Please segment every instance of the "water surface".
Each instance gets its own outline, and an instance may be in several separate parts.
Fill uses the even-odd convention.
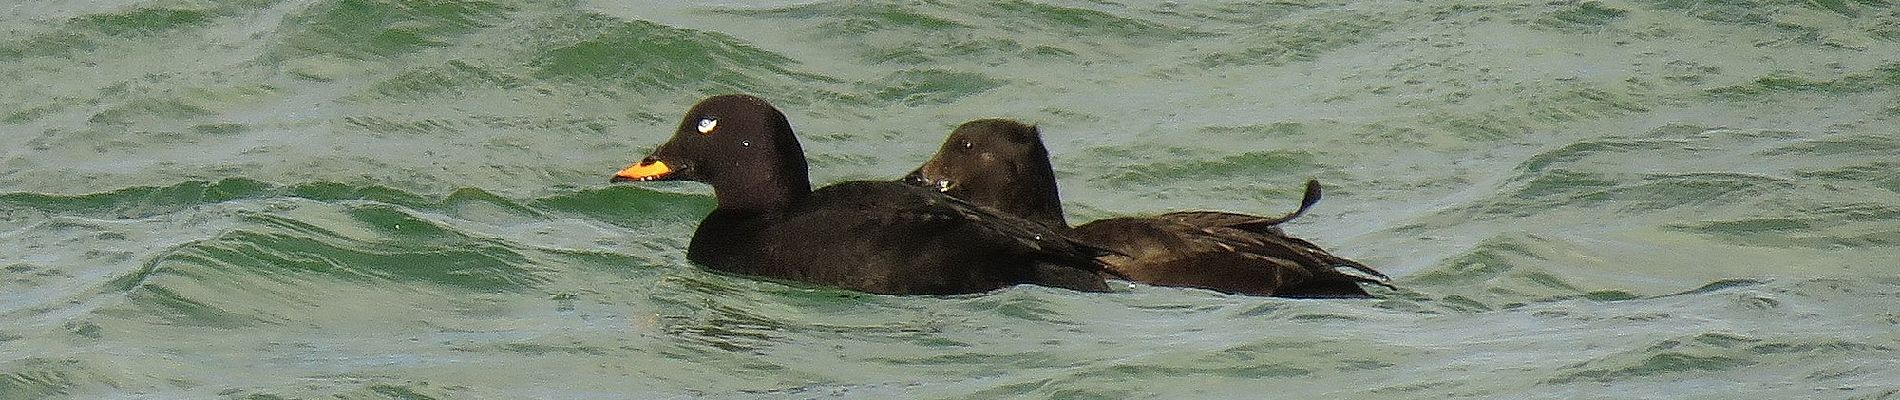
[[[1900,394],[1900,157],[1900,8],[1888,1],[1028,2],[858,2],[692,3],[345,0],[55,2],[7,6],[0,55],[0,335],[0,398],[1100,398],[1894,398]],[[953,126],[971,119],[1008,116],[1039,124],[1051,147],[1072,221],[1192,208],[1276,214],[1292,209],[1306,178],[1326,183],[1326,199],[1287,230],[1387,272],[1401,289],[1372,300],[1285,300],[1136,285],[1108,295],[1025,286],[977,296],[883,297],[710,273],[683,260],[694,225],[712,207],[709,188],[693,183],[606,185],[606,177],[664,141],[686,107],[707,94],[756,93],[786,110],[810,157],[814,182],[895,178],[924,160]]]

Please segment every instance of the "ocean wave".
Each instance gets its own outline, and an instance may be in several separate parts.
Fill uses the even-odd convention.
[[[690,232],[634,232],[626,244],[615,239],[529,235],[507,238],[498,235],[520,229],[597,236],[606,232],[571,231],[577,224],[650,230],[688,226],[710,203],[701,196],[671,195],[626,186],[560,194],[538,199],[515,200],[477,189],[461,189],[444,196],[430,196],[385,186],[323,182],[280,186],[243,177],[213,181],[189,181],[168,186],[127,188],[103,193],[71,195],[0,193],[0,203],[21,227],[5,236],[15,241],[76,235],[127,237],[121,230],[191,220],[183,227],[159,228],[156,235],[172,234],[170,247],[129,252],[72,247],[71,241],[53,241],[41,249],[49,262],[100,262],[103,268],[127,268],[103,273],[105,279],[72,279],[82,287],[36,283],[27,276],[82,273],[69,267],[44,268],[38,263],[16,263],[7,268],[34,298],[48,301],[100,292],[124,292],[130,302],[120,315],[150,315],[178,324],[228,328],[288,322],[300,310],[322,304],[327,292],[341,286],[360,290],[433,287],[432,291],[492,293],[534,290],[548,282],[549,268],[560,266],[595,269],[605,266],[637,267],[678,262],[676,256],[653,259],[598,249],[601,244],[653,246],[656,253],[671,254],[681,250]],[[29,298],[8,300],[7,313],[37,308]],[[66,287],[66,296],[39,290]],[[206,230],[213,236],[192,239]]]

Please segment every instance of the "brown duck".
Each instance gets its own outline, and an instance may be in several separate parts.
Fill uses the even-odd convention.
[[[1203,288],[1227,293],[1300,298],[1370,298],[1361,283],[1390,287],[1382,273],[1363,264],[1331,254],[1311,242],[1286,235],[1279,225],[1303,214],[1322,197],[1319,182],[1309,180],[1302,204],[1297,211],[1276,218],[1215,211],[1181,211],[1149,217],[1117,217],[1090,222],[1073,228],[1072,236],[1086,244],[1110,250],[1112,254],[1101,257],[1111,275],[1152,285]],[[1010,120],[986,119],[961,124],[932,158],[903,180],[910,183],[935,189],[977,205],[990,207],[1059,229],[1067,228],[1047,151],[1036,127]],[[1365,275],[1343,273],[1338,268],[1346,268]]]

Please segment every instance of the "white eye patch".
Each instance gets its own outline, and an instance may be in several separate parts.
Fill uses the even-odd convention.
[[[710,117],[700,118],[697,124],[697,131],[702,134],[709,134],[717,127],[717,119]]]

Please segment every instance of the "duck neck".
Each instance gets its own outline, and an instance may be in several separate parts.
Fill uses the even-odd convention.
[[[1058,188],[1053,178],[1053,172],[1043,174],[1031,174],[1035,177],[1025,182],[1017,182],[1018,188],[1028,188],[1025,196],[1004,197],[1018,204],[1003,205],[1003,209],[1014,210],[1019,216],[1051,227],[1064,228],[1068,227],[1060,200]]]
[[[782,174],[776,177],[769,174],[748,174],[726,184],[713,184],[712,189],[712,197],[718,198],[718,209],[727,210],[757,210],[761,212],[784,209],[806,199],[806,195],[811,195],[811,183],[803,168],[795,174]]]

